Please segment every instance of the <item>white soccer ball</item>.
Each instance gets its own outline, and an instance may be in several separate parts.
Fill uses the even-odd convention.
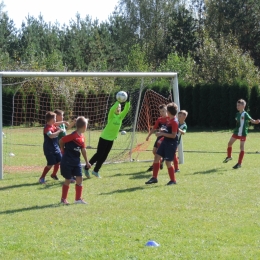
[[[9,153],[10,158],[11,157],[14,157],[16,155],[13,153]]]
[[[121,135],[126,135],[126,131],[121,131]]]
[[[128,96],[127,97],[127,93],[124,91],[120,91],[116,94],[116,98],[118,102],[122,103],[126,101]]]

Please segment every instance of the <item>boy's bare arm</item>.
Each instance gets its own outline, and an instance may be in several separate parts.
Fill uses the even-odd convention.
[[[250,122],[253,124],[259,124],[260,123],[260,119],[254,120],[255,119],[250,119]]]
[[[75,127],[76,121],[76,119],[75,119],[70,123],[68,123],[67,128],[68,130],[72,128],[74,125]]]

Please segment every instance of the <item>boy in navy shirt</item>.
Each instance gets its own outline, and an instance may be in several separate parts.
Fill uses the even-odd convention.
[[[56,114],[53,112],[47,112],[45,117],[46,119],[46,125],[45,125],[43,130],[44,138],[43,148],[45,157],[46,157],[47,163],[40,178],[39,179],[39,183],[43,184],[47,183],[45,181],[45,177],[53,165],[54,167],[53,172],[51,176],[53,179],[57,180],[57,173],[59,169],[59,165],[61,160],[61,154],[58,142],[58,135],[63,131],[59,127],[55,126],[56,120]]]
[[[167,167],[170,180],[167,184],[168,185],[176,184],[176,182],[174,168],[172,165],[172,163],[174,159],[174,155],[176,151],[178,143],[178,121],[176,117],[177,112],[178,108],[176,104],[173,102],[167,105],[167,111],[169,119],[169,120],[166,125],[166,127],[160,129],[160,131],[156,133],[156,137],[161,137],[162,142],[157,150],[154,160],[153,167],[153,176],[149,181],[145,182],[145,184],[149,184],[156,183],[158,182],[157,178],[160,167],[160,160],[162,157],[165,161]]]
[[[63,204],[70,204],[67,200],[68,193],[69,189],[69,186],[71,182],[71,176],[76,176],[75,195],[75,204],[87,204],[82,197],[82,192],[83,188],[82,183],[83,180],[82,175],[82,169],[80,161],[80,152],[84,159],[86,164],[86,168],[92,167],[87,158],[87,155],[85,143],[85,138],[83,134],[87,128],[88,120],[84,117],[78,117],[76,121],[76,131],[72,132],[72,133],[61,138],[59,142],[62,154],[63,154],[61,161],[61,175],[66,179],[62,187],[62,191],[61,202]]]

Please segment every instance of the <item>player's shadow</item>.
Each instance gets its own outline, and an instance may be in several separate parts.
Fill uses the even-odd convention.
[[[133,173],[123,174],[125,173],[120,173],[109,176],[111,177],[115,177],[126,176],[130,176],[129,179],[142,179],[149,178],[151,175],[151,171],[150,173],[146,171],[138,171],[140,172]]]
[[[220,174],[221,172],[223,175],[224,171],[228,171],[222,167],[221,168],[207,169],[209,170],[195,172],[190,175],[201,174],[212,174],[216,173]]]
[[[25,183],[21,184],[13,185],[8,186],[0,187],[0,191],[7,190],[15,188],[19,188],[23,187],[32,186],[41,185],[38,183]]]
[[[62,204],[58,203],[60,204],[52,204],[39,206],[35,205],[37,206],[26,207],[26,208],[15,209],[3,211],[0,211],[0,215],[7,214],[12,214],[20,212],[30,211],[35,210],[39,210],[47,208],[59,207]]]
[[[100,195],[111,195],[117,193],[133,192],[143,190],[148,186],[137,186],[139,187],[135,187],[124,189],[120,189],[105,193],[100,193]],[[149,188],[156,188],[159,186],[153,186],[151,187],[151,186]]]

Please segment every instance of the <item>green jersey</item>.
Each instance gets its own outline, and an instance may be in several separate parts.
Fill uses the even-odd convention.
[[[67,128],[65,124],[64,123],[60,125],[59,124],[59,128],[63,130],[63,131],[59,133],[58,137],[58,141],[64,136],[66,136],[66,130]]]
[[[179,127],[177,127],[186,133],[187,129],[187,126],[185,122],[183,124],[179,124]],[[178,136],[178,145],[179,145],[181,141],[181,137],[182,135],[179,131]]]
[[[106,140],[112,141],[116,139],[118,135],[120,128],[121,128],[123,119],[124,119],[128,112],[130,108],[130,102],[126,102],[124,108],[124,110],[119,114],[115,114],[115,111],[119,104],[120,104],[117,100],[115,103],[110,109],[108,116],[108,120],[107,124],[101,134],[101,138],[102,138]]]
[[[250,116],[247,112],[243,111],[242,113],[238,112],[236,115],[236,118],[235,118],[237,122],[236,123],[236,128],[234,129],[233,133],[239,136],[247,136],[248,132],[249,122],[252,118]]]

